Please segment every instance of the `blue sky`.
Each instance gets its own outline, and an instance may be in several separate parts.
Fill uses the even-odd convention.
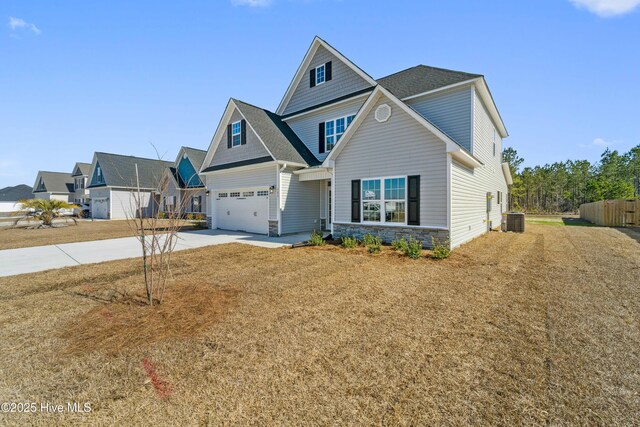
[[[76,160],[90,162],[96,150],[154,158],[153,143],[164,157],[173,160],[181,144],[206,149],[229,97],[235,97],[274,111],[315,34],[320,35],[376,79],[419,63],[484,74],[511,136],[504,143],[516,148],[529,165],[572,159],[597,160],[606,146],[625,151],[640,143],[640,0],[421,1],[289,0],[226,0],[183,2],[124,2],[4,1],[0,5],[0,187],[22,183],[32,185],[38,170],[71,171]]]

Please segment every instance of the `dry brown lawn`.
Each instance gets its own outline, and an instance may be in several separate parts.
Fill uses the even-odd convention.
[[[100,240],[115,238],[128,237],[133,235],[127,220],[97,221],[91,221],[81,220],[74,226],[72,222],[65,226],[55,222],[56,227],[39,229],[0,227],[0,250],[27,247],[87,241]],[[185,223],[185,230],[190,228],[189,224]]]
[[[617,230],[597,227],[559,227],[532,225],[525,234],[491,233],[455,251],[450,259],[413,261],[386,253],[376,255],[333,247],[290,249],[266,249],[236,244],[175,253],[175,282],[164,308],[151,309],[139,306],[140,270],[134,259],[0,279],[0,397],[5,401],[65,403],[69,401],[91,402],[93,410],[90,414],[0,414],[0,423],[62,424],[251,425],[456,425],[465,424],[488,425],[634,425],[640,418],[640,243]]]

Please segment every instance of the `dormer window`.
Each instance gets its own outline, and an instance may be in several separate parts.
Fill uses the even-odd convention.
[[[235,147],[241,145],[241,123],[242,122],[239,121],[232,123],[231,129],[232,131],[232,146]]]
[[[332,80],[332,62],[330,61],[310,69],[309,73],[310,81],[310,87],[314,87],[328,81]]]

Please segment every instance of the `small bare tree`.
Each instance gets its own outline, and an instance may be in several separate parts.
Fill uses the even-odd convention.
[[[136,191],[131,193],[132,206],[127,215],[133,233],[141,243],[144,280],[147,303],[151,306],[162,303],[168,282],[172,279],[171,262],[172,254],[178,240],[178,234],[184,223],[183,217],[190,200],[186,197],[179,197],[180,191],[176,189],[177,195],[172,197],[173,203],[167,203],[167,197],[172,184],[172,178],[165,172],[158,180],[157,192],[141,191],[138,168],[137,163],[135,167]]]

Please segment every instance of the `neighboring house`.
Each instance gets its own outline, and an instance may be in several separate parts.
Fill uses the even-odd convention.
[[[39,171],[32,192],[35,198],[57,200],[73,203],[74,188],[73,179],[70,173],[59,172]]]
[[[198,173],[201,168],[207,151],[188,147],[182,147],[179,152],[173,165],[165,170],[166,179],[160,208],[164,212],[175,212],[180,208],[183,213],[201,214],[205,215],[207,206],[206,195],[206,189]]]
[[[92,164],[79,162],[75,164],[72,175],[74,182],[74,189],[73,202],[78,205],[85,204],[89,204],[89,190],[87,189],[89,170]]]
[[[19,202],[20,200],[33,198],[32,187],[24,184],[8,187],[0,189],[0,216],[7,216],[12,213],[21,210],[22,206]]]
[[[483,76],[421,65],[375,80],[323,40],[315,37],[275,114],[233,99],[229,103],[211,143],[201,171],[205,176],[211,204],[208,215],[212,227],[251,231],[273,235],[322,229],[330,230],[335,236],[375,234],[387,242],[399,237],[412,237],[431,247],[431,237],[449,241],[455,247],[501,224],[501,215],[506,209],[508,186],[511,182],[508,166],[501,161],[502,141],[507,133]]]
[[[169,162],[144,158],[99,152],[95,152],[89,171],[90,180],[88,185],[92,218],[103,219],[124,219],[130,217],[146,216],[154,214],[154,210],[159,206],[160,197],[157,193],[157,188],[166,168],[173,165]],[[138,211],[136,201],[139,197],[142,212]]]

